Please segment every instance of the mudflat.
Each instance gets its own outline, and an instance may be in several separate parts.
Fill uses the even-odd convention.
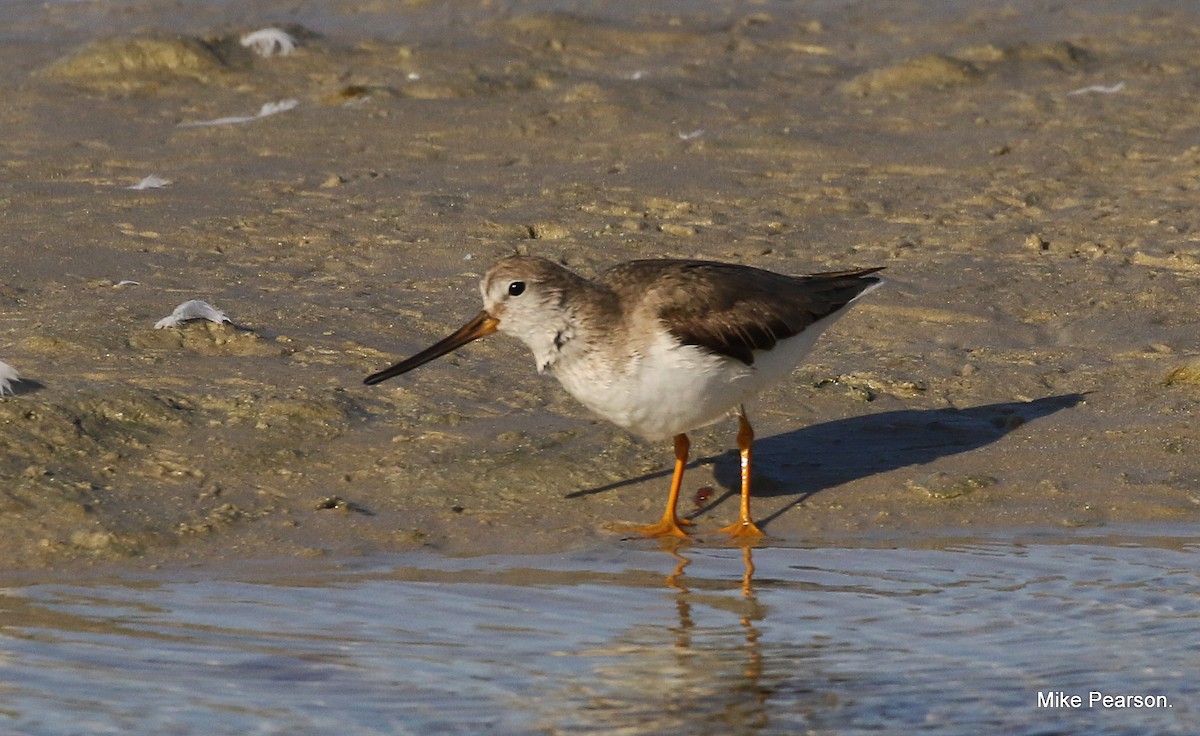
[[[274,556],[345,555],[428,546],[454,554],[559,550],[618,536],[611,524],[653,520],[665,497],[672,452],[596,420],[535,368],[522,345],[498,335],[379,387],[361,379],[445,335],[479,310],[478,279],[492,261],[515,251],[553,258],[586,275],[635,257],[702,257],[793,273],[885,265],[888,283],[836,325],[798,371],[747,408],[758,432],[755,511],[770,536],[793,545],[842,538],[1200,519],[1199,150],[1200,7],[1111,1],[1048,10],[1044,3],[902,3],[608,4],[336,1],[312,8],[226,1],[193,8],[105,1],[16,8],[0,52],[3,236],[0,240],[0,358],[24,377],[0,403],[0,567],[10,568]],[[736,515],[735,421],[696,432],[684,503],[705,543]],[[155,323],[192,298],[225,311],[232,323],[196,322],[155,330]],[[271,26],[288,33],[296,49],[262,56],[242,37]]]

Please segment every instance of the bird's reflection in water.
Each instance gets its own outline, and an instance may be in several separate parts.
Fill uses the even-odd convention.
[[[667,629],[673,633],[671,650],[655,647],[660,652],[672,654],[674,687],[661,688],[663,717],[685,710],[695,717],[696,712],[709,712],[713,720],[731,725],[733,733],[756,733],[768,724],[766,706],[770,688],[763,685],[764,657],[760,642],[762,634],[758,625],[765,617],[765,608],[760,602],[754,588],[753,544],[740,547],[743,569],[740,580],[732,586],[728,579],[705,576],[690,577],[686,570],[692,563],[687,540],[660,541],[661,548],[673,559],[674,569],[666,576],[666,584],[672,591],[678,620]],[[737,628],[733,628],[724,614],[736,615]],[[729,596],[736,589],[737,597]]]
[[[739,622],[745,633],[746,649],[752,664],[746,669],[747,673],[761,674],[762,664],[762,654],[758,644],[761,634],[755,624],[764,618],[764,610],[758,599],[753,586],[753,578],[755,570],[753,559],[753,544],[740,545],[743,567],[740,590],[743,601],[738,607]],[[692,562],[685,554],[688,543],[684,540],[661,540],[661,547],[675,560],[675,568],[666,578],[667,586],[677,591],[676,602],[680,622],[679,631],[683,632],[693,627],[691,620],[692,593],[687,584],[685,570]],[[689,643],[682,639],[678,644],[686,647]]]
[[[660,547],[673,558],[676,564],[675,568],[667,577],[666,582],[669,587],[685,592],[689,591],[684,583],[684,570],[692,562],[684,553],[691,544],[688,540],[671,538],[659,540]],[[740,545],[744,570],[741,583],[741,596],[749,601],[757,602],[753,587],[753,578],[755,571],[753,560],[753,552],[754,544]]]
[[[554,728],[563,731],[629,732],[632,723],[640,734],[696,733],[698,723],[705,723],[725,736],[760,733],[767,729],[769,703],[779,684],[768,681],[788,678],[783,672],[770,674],[770,663],[764,655],[760,626],[767,612],[754,588],[753,550],[749,546],[733,552],[741,556],[740,564],[726,549],[692,548],[687,540],[658,540],[669,561],[662,597],[655,599],[652,588],[646,589],[642,621],[616,636],[603,647],[586,651],[592,663],[586,676],[573,680],[569,697],[576,707],[554,709]],[[731,564],[741,572],[729,575]]]

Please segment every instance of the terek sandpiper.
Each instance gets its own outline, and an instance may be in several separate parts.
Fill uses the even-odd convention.
[[[738,445],[741,459],[741,499],[739,520],[719,530],[736,538],[754,539],[762,535],[750,514],[751,447],[754,435],[742,404],[769,385],[788,376],[810,350],[821,333],[848,310],[858,298],[882,284],[875,267],[792,277],[743,265],[697,260],[638,260],[617,265],[590,281],[547,259],[512,255],[493,265],[480,282],[484,310],[453,334],[411,357],[364,379],[373,385],[416,368],[479,338],[498,331],[518,337],[533,353],[538,371],[554,375],[571,395],[600,416],[651,441],[674,437],[675,465],[666,508],[659,522],[631,529],[646,536],[688,536],[683,527],[692,522],[677,515],[677,504],[689,450],[688,432],[734,413],[739,419]]]

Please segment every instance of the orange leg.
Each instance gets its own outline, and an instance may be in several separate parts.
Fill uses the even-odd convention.
[[[662,518],[656,523],[651,525],[627,527],[622,530],[638,533],[647,537],[673,536],[687,538],[687,534],[681,526],[691,524],[690,520],[678,518],[677,505],[682,481],[688,458],[690,443],[686,434],[681,433],[674,436],[675,466],[667,503]]]
[[[755,436],[752,428],[745,416],[744,410],[739,410],[739,430],[737,438],[741,462],[741,493],[739,521],[723,528],[718,531],[729,534],[734,540],[753,541],[765,535],[752,520],[750,509],[751,466],[751,447]]]

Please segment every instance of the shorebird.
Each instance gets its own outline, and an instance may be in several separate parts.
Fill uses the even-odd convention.
[[[690,445],[687,433],[733,414],[739,421],[737,441],[741,460],[741,497],[738,521],[719,530],[736,539],[756,539],[763,534],[750,515],[752,429],[743,404],[768,386],[788,376],[810,350],[821,333],[848,310],[856,300],[882,283],[873,268],[790,276],[742,265],[700,260],[635,260],[617,265],[590,281],[551,261],[536,257],[510,256],[496,263],[480,281],[484,310],[454,333],[411,357],[364,379],[369,386],[415,369],[474,340],[498,331],[519,338],[532,351],[538,372],[552,374],[572,396],[601,417],[649,440],[674,439],[675,464],[666,507],[659,522],[628,529],[649,537],[688,535],[676,509]]]

